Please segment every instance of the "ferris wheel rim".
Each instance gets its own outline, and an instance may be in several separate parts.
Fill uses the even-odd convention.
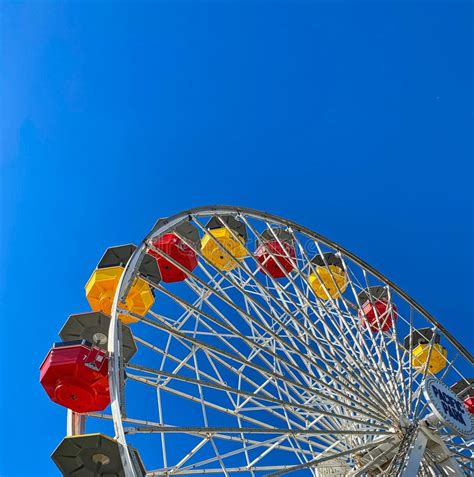
[[[131,455],[128,449],[122,420],[123,416],[121,408],[121,385],[118,372],[121,369],[119,351],[119,318],[118,305],[123,297],[125,296],[140,263],[147,250],[147,242],[154,237],[165,232],[188,218],[232,213],[240,214],[257,219],[264,219],[277,224],[281,224],[329,246],[350,259],[358,265],[372,274],[385,284],[390,286],[393,290],[443,334],[460,353],[472,364],[474,360],[473,356],[436,319],[399,287],[371,266],[354,254],[331,240],[306,227],[276,215],[244,207],[219,205],[203,206],[186,210],[164,219],[160,219],[146,236],[137,248],[126,265],[115,294],[109,333],[109,350],[111,354],[110,367],[110,378],[111,406],[114,424],[118,441],[122,444],[121,452],[126,474],[133,477],[136,475]]]

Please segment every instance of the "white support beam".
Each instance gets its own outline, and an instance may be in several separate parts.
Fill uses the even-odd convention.
[[[418,470],[419,470],[428,441],[428,436],[418,428],[416,437],[414,440],[412,445],[408,451],[407,459],[404,463],[404,466],[400,474],[399,473],[400,477],[412,477],[418,475]]]
[[[69,409],[67,411],[67,436],[73,436],[83,434],[85,433],[85,415],[77,413]]]

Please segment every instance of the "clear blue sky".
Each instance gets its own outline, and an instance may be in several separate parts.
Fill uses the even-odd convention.
[[[2,2],[0,9],[1,173],[1,296],[2,344],[0,351],[0,477],[58,475],[48,456],[65,434],[65,411],[49,402],[38,382],[38,367],[69,313],[88,311],[82,288],[106,246],[139,241],[158,218],[194,206],[213,203],[244,205],[286,216],[334,239],[381,270],[416,298],[472,350],[473,229],[472,4],[468,2],[276,2],[242,2],[173,2],[116,3]],[[28,438],[28,452],[20,443]]]

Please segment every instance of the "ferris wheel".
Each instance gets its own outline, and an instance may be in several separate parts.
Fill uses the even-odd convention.
[[[68,408],[67,435],[51,456],[64,476],[253,476],[453,476],[474,475],[474,400],[473,357],[437,320],[388,279],[342,247],[302,226],[271,214],[239,207],[215,206],[196,208],[158,221],[138,247],[128,244],[107,249],[85,287],[91,311],[70,315],[60,332],[61,341],[53,346],[41,366],[41,383],[52,400]]]

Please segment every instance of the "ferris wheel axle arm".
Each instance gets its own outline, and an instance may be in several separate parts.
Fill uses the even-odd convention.
[[[458,462],[453,456],[454,452],[449,449],[443,439],[429,428],[425,421],[421,421],[415,431],[415,435],[410,446],[405,455],[405,457],[397,472],[397,477],[411,477],[417,474],[422,464],[426,452],[429,452],[428,459],[433,461],[436,467],[442,469],[444,475],[451,477],[462,477],[466,475],[462,470]]]

